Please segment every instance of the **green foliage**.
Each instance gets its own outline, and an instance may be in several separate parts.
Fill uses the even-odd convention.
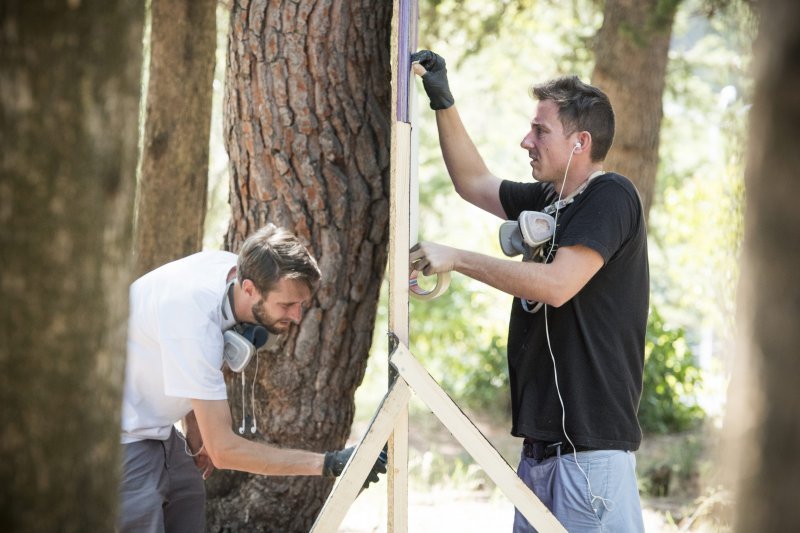
[[[717,9],[711,19],[703,9],[709,3],[698,0],[686,0],[676,19],[664,101],[665,118],[662,127],[656,199],[650,213],[649,232],[652,301],[669,323],[684,325],[690,338],[706,337],[713,340],[711,357],[723,358],[725,342],[733,336],[739,251],[743,230],[744,184],[744,152],[751,87],[748,71],[755,28],[752,18],[737,1],[729,1],[726,10]]]
[[[418,356],[428,370],[442,385],[459,405],[484,411],[495,411],[502,412],[508,409],[508,385],[504,318],[493,317],[492,302],[478,284],[460,276],[454,278],[447,293],[433,301],[412,301],[410,307],[411,319],[410,323],[412,351]]]
[[[702,375],[688,346],[683,328],[672,329],[667,326],[656,308],[651,308],[647,330],[645,346],[644,385],[639,411],[639,420],[644,432],[664,433],[683,431],[694,427],[703,420],[705,413],[697,403],[696,393],[702,382]]]

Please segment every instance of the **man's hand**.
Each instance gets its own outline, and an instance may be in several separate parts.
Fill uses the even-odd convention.
[[[208,479],[215,469],[215,466],[212,461],[211,458],[205,448],[202,448],[197,454],[194,458],[194,462],[198,469],[201,470],[203,480]]]
[[[411,55],[411,63],[417,63],[423,67],[426,72],[420,73],[418,69],[414,69],[415,73],[421,75],[424,88],[430,100],[430,107],[435,110],[440,110],[449,108],[454,104],[454,100],[449,88],[446,65],[444,58],[428,50],[421,50]]]
[[[341,474],[351,455],[354,453],[355,446],[341,450],[325,453],[322,476],[332,478],[337,477]],[[379,480],[379,474],[385,474],[387,470],[386,467],[387,456],[385,451],[382,451],[379,456],[368,475],[363,485],[364,489],[368,488],[369,484]]]
[[[412,247],[409,254],[410,270],[421,272],[426,276],[444,272],[449,272],[455,270],[455,262],[457,249],[435,243],[427,242],[420,242]]]
[[[215,467],[204,445],[203,440],[196,418],[194,411],[190,411],[183,419],[183,428],[185,435],[185,440],[186,452],[192,457],[197,468],[201,470],[203,479],[207,479],[213,471]]]

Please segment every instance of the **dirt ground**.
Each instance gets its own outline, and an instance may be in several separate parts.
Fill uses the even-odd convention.
[[[477,494],[473,492],[448,490],[439,490],[432,492],[409,492],[408,531],[412,533],[481,533],[510,532],[512,528],[514,509],[510,503],[501,493]],[[377,533],[387,531],[386,504],[386,493],[385,480],[360,495],[353,505],[339,529],[340,533]],[[691,529],[681,529],[668,521],[667,517],[657,510],[645,508],[643,512],[646,532],[651,533],[686,531],[698,531]]]
[[[514,513],[513,505],[463,449],[456,439],[431,414],[412,413],[410,424],[408,531],[412,533],[474,532],[478,533],[511,531]],[[685,435],[646,437],[641,449],[637,454],[637,470],[643,490],[653,490],[651,479],[659,480],[658,473],[669,469],[667,493],[659,496],[642,495],[645,530],[649,533],[691,532],[696,533],[724,533],[731,529],[710,516],[729,505],[722,491],[701,492],[701,474],[707,461],[707,455],[699,443],[706,442],[701,431]],[[380,482],[362,493],[352,505],[339,530],[348,533],[387,532],[387,498],[386,481],[384,476]],[[519,452],[519,440],[509,435],[506,425],[474,420],[477,426],[512,467],[516,467],[516,457]],[[353,428],[353,441],[367,428],[362,425]]]

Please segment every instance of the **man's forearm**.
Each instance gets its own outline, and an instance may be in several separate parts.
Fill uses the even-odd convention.
[[[499,200],[499,186],[500,180],[491,173],[466,130],[454,105],[447,109],[436,111],[436,117],[441,149],[444,161],[451,179],[458,194],[467,201],[501,218],[505,218],[505,213]]]
[[[539,301],[555,307],[561,306],[576,295],[603,265],[603,260],[599,253],[587,247],[581,246],[571,246],[560,249],[554,261],[549,264],[501,259],[470,251],[452,248],[452,269],[509,294],[530,300]]]
[[[307,451],[281,448],[248,440],[237,435],[231,429],[232,424],[228,402],[224,400],[192,400],[192,404],[199,428],[203,436],[206,449],[215,466],[220,469],[229,469],[267,475],[321,475],[324,458],[323,454]]]
[[[550,305],[561,305],[556,291],[552,290],[553,284],[548,276],[548,270],[551,265],[546,265],[538,263],[525,263],[517,261],[497,258],[475,252],[464,250],[458,250],[454,266],[454,270],[513,296],[544,302]]]
[[[220,455],[223,464],[214,463],[220,468],[243,471],[264,475],[309,475],[318,476],[322,474],[324,454],[301,450],[279,448],[271,445],[249,441],[245,439],[237,439],[235,447],[224,450]]]
[[[436,117],[440,146],[445,164],[457,190],[469,187],[471,183],[489,173],[488,169],[461,121],[460,116],[455,106],[436,112]]]

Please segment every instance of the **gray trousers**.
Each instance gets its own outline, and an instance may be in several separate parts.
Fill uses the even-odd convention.
[[[120,491],[121,502],[119,526],[118,531],[122,533],[201,533],[205,531],[205,489],[202,477],[192,458],[186,454],[183,441],[174,428],[167,441],[151,440],[140,441],[123,445],[123,467]]]

